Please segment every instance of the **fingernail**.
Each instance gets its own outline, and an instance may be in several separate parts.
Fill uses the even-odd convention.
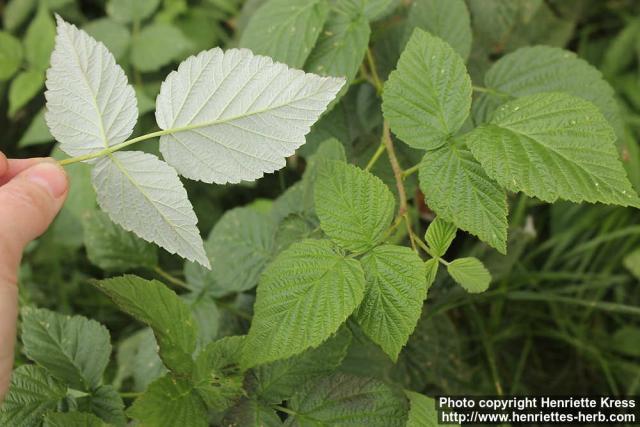
[[[33,166],[26,171],[26,176],[28,180],[44,188],[55,198],[62,196],[66,192],[68,184],[65,171],[57,164],[49,162],[43,162]]]

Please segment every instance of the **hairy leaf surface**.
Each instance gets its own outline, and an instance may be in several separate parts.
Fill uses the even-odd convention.
[[[177,71],[171,73],[163,83],[156,104],[156,118],[160,128],[172,131],[160,138],[160,149],[165,159],[185,177],[211,183],[237,183],[243,180],[251,181],[283,167],[286,158],[305,142],[305,137],[310,128],[344,84],[344,79],[321,77],[290,68],[267,57],[255,55],[247,49],[232,49],[225,52],[216,48],[191,57],[182,62]]]
[[[400,58],[396,70],[391,73],[384,89],[382,106],[385,118],[389,121],[392,130],[399,138],[412,147],[421,149],[432,150],[441,146],[460,129],[469,114],[472,90],[470,78],[461,57],[444,41],[416,27]]]
[[[78,412],[69,412],[65,413],[50,413],[45,416],[43,427],[109,427],[101,419],[90,413]]]
[[[438,420],[438,412],[437,412],[434,399],[412,391],[405,391],[410,401],[410,406],[409,417],[407,423],[407,427],[436,427],[439,425]]]
[[[123,70],[117,65],[113,56],[104,45],[95,41],[88,34],[58,17],[56,43],[51,58],[51,66],[47,71],[46,90],[47,107],[45,118],[52,134],[60,143],[60,148],[72,157],[93,153],[122,142],[130,135],[138,117],[137,102],[133,88],[128,83]]]
[[[527,194],[551,202],[560,198],[576,202],[587,201],[619,204],[625,206],[639,203],[618,157],[613,130],[594,105],[580,98],[562,93],[543,93],[520,98],[504,105],[497,110],[490,123],[477,128],[465,136],[464,140],[489,176],[508,189],[514,191],[522,191]]]
[[[424,301],[427,295],[427,283],[424,263],[414,251],[407,247],[388,245],[383,245],[375,248],[363,257],[361,261],[367,282],[365,296],[356,313],[355,317],[365,333],[376,343],[395,361],[400,351],[413,331],[420,317]]]
[[[430,248],[433,252],[433,255],[437,257],[442,257],[448,249],[456,235],[457,229],[453,224],[446,221],[439,217],[437,217],[429,226],[425,235],[425,239]]]
[[[507,205],[505,191],[494,181],[488,177],[480,165],[466,148],[452,145],[446,145],[437,150],[428,152],[421,161],[419,175],[421,189],[424,193],[428,206],[436,212],[443,219],[454,224],[459,228],[477,236],[503,253],[506,251],[507,224]]]
[[[99,159],[92,171],[92,179],[97,195],[99,205],[113,221],[127,230],[132,231],[142,238],[157,244],[171,253],[175,253],[189,260],[196,261],[205,267],[210,268],[199,232],[196,226],[197,219],[185,190],[175,170],[151,154],[134,151],[115,152],[107,157]]]
[[[387,230],[393,218],[395,201],[392,193],[382,181],[370,173],[354,166],[334,161],[325,164],[320,168],[314,191],[315,209],[321,223],[322,230],[333,240],[341,246],[355,252],[363,252],[377,245],[385,236]]]
[[[248,336],[243,362],[244,366],[253,366],[289,357],[299,353],[310,347],[316,347],[337,331],[340,326],[361,302],[364,294],[364,274],[358,261],[346,258],[335,250],[332,243],[326,240],[306,240],[293,245],[279,255],[264,273],[258,287],[253,320]],[[295,325],[295,327],[282,327],[285,325]]]
[[[9,391],[0,409],[0,425],[16,427],[30,427],[40,425],[44,414],[51,410],[55,410],[59,403],[66,395],[67,387],[50,376],[45,369],[34,365],[23,365],[13,371]]]

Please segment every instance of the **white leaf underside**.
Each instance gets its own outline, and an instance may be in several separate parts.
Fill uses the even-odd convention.
[[[156,104],[156,119],[161,130],[176,130],[160,138],[160,149],[164,158],[185,177],[210,183],[235,183],[257,179],[284,166],[286,158],[305,142],[305,135],[345,83],[343,78],[322,77],[289,68],[283,64],[273,62],[271,58],[256,55],[245,49],[223,50],[216,48],[186,59],[163,83]]]
[[[132,231],[144,239],[155,243],[172,253],[177,253],[182,256],[210,268],[196,224],[197,219],[183,186],[175,170],[151,154],[133,151],[115,152],[99,160],[92,171],[92,178],[98,197],[98,202],[101,208],[108,213],[112,220],[127,230]]]
[[[57,17],[58,25],[56,45],[51,57],[51,67],[47,70],[46,91],[47,108],[45,119],[53,136],[61,143],[60,148],[71,156],[79,156],[92,153],[122,142],[131,134],[138,116],[137,103],[134,90],[128,83],[123,70],[117,65],[113,56],[102,43],[97,42],[85,32]]]

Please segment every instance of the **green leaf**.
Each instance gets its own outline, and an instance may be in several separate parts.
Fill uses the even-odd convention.
[[[16,112],[23,107],[40,92],[43,86],[45,77],[43,72],[39,70],[27,70],[29,71],[20,72],[11,83],[9,87],[9,92],[8,96],[9,100],[9,108],[8,113],[11,117],[15,116]]]
[[[337,2],[334,0],[335,6],[334,6],[350,13],[354,16],[361,14],[367,17],[368,21],[375,21],[384,17],[399,5],[399,0],[344,0]]]
[[[86,401],[79,404],[81,409],[94,414],[109,424],[116,426],[125,426],[127,422],[125,415],[123,400],[118,392],[113,386],[107,385],[102,385],[91,393],[86,399],[80,399]]]
[[[88,413],[78,412],[69,412],[65,413],[50,413],[45,416],[44,423],[44,427],[108,427],[105,423],[94,415]]]
[[[106,7],[107,14],[117,21],[123,23],[139,22],[150,16],[157,8],[161,0],[109,0],[109,1]]]
[[[314,189],[315,209],[321,224],[322,230],[333,240],[341,246],[354,252],[364,252],[379,244],[384,238],[393,218],[395,201],[392,193],[382,181],[370,173],[355,166],[334,161],[325,163],[318,171],[319,175]]]
[[[410,401],[410,407],[409,416],[406,427],[439,427],[438,416],[438,412],[437,412],[434,399],[412,391],[405,391],[406,394]]]
[[[227,412],[224,421],[225,425],[239,427],[282,427],[283,424],[275,410],[255,399],[243,399]]]
[[[189,275],[200,274],[204,275],[207,285],[207,292],[216,297],[220,297],[233,293],[245,291],[255,287],[261,274],[270,258],[274,247],[274,238],[277,224],[272,219],[270,215],[258,212],[248,207],[234,208],[226,212],[213,228],[205,244],[205,249],[212,267],[210,272],[196,266],[202,272],[195,272],[193,266],[187,270]]]
[[[0,31],[0,81],[7,80],[12,77],[21,66],[23,57],[23,51],[19,40],[8,33]]]
[[[46,1],[41,3],[34,18],[27,29],[24,39],[25,58],[31,68],[43,72],[48,68],[55,41],[56,29],[54,21],[46,5]]]
[[[633,357],[640,357],[640,328],[632,326],[624,326],[617,330],[616,330],[611,339],[611,347],[613,351]]]
[[[86,391],[96,388],[102,381],[103,373],[109,361],[111,352],[110,335],[106,328],[95,321],[79,316],[70,317],[55,313],[45,309],[36,309],[26,306],[22,311],[22,340],[26,355],[40,365],[44,367],[55,377],[76,389]]]
[[[461,56],[463,60],[467,59],[471,50],[472,38],[470,15],[464,0],[415,0],[412,5],[408,13],[407,30],[410,33],[415,27],[420,28],[445,41]]]
[[[439,260],[436,258],[431,258],[425,262],[426,275],[427,283],[427,290],[431,287],[435,281],[437,274],[439,266]]]
[[[479,100],[480,112],[474,107],[474,116],[477,122],[483,122],[490,118],[490,113],[511,97],[520,97],[545,92],[564,92],[591,101],[600,111],[614,128],[618,136],[622,136],[621,129],[622,125],[619,113],[619,108],[612,88],[603,78],[601,72],[584,60],[577,57],[575,53],[562,49],[546,46],[534,46],[521,48],[501,58],[485,74],[485,85],[498,93],[483,94]]]
[[[16,427],[29,427],[41,425],[43,415],[50,410],[55,410],[60,402],[66,395],[67,389],[65,385],[50,377],[45,369],[34,365],[23,365],[13,371],[9,391],[0,409],[0,425]]]
[[[29,125],[29,126],[19,141],[18,146],[20,148],[52,142],[54,139],[49,130],[44,119],[45,109],[43,108],[36,114]]]
[[[640,280],[640,247],[626,256],[623,261],[624,266],[629,270],[636,279]]]
[[[576,202],[586,201],[619,204],[625,206],[640,203],[627,178],[616,148],[614,132],[595,106],[589,102],[563,93],[544,93],[523,97],[501,106],[496,112],[489,124],[482,125],[464,136],[464,140],[489,176],[508,189],[514,191],[520,191],[545,201],[552,202],[560,198]]]
[[[89,260],[95,265],[104,270],[113,271],[124,271],[136,268],[144,268],[153,269],[158,263],[157,248],[131,233],[126,231],[116,224],[112,222],[106,214],[96,210],[84,215],[82,219],[84,234],[84,242]]]
[[[355,317],[364,332],[388,354],[392,360],[396,361],[399,353],[413,331],[420,317],[424,301],[427,295],[427,283],[424,263],[416,253],[409,248],[400,246],[384,245],[374,249],[363,257],[361,261],[365,274],[367,285],[364,298],[356,313]]]
[[[144,394],[127,410],[127,414],[132,418],[140,422],[142,426],[149,427],[172,426],[206,427],[209,425],[207,408],[204,402],[196,392],[191,382],[183,378],[168,375],[159,379],[152,383]]]
[[[156,71],[175,60],[181,60],[190,46],[190,42],[179,29],[172,25],[164,23],[153,23],[143,28],[138,35],[133,38],[131,49],[131,64],[138,70],[144,72],[149,72]]]
[[[284,360],[280,360],[255,368],[254,373],[257,384],[255,393],[264,401],[278,403],[291,397],[298,389],[302,385],[313,379],[330,374],[339,366],[346,355],[351,339],[351,335],[348,328],[344,327],[320,346],[316,348],[309,349],[300,354]]]
[[[466,148],[453,145],[448,145],[427,153],[421,162],[419,172],[420,187],[424,194],[428,205],[444,220],[453,223],[457,227],[478,237],[503,253],[506,253],[507,223],[507,204],[505,192],[497,183],[488,177],[480,165]]]
[[[196,324],[198,332],[197,343],[197,348],[200,349],[216,339],[218,335],[220,323],[220,311],[217,306],[215,300],[208,295],[199,294],[195,292],[182,297],[190,304],[190,308]]]
[[[3,24],[5,29],[10,32],[15,32],[31,14],[37,4],[37,0],[9,0],[5,5],[2,15]],[[2,42],[0,42],[0,46],[2,46]],[[2,64],[2,60],[0,60],[0,64]]]
[[[415,29],[400,58],[396,70],[391,73],[385,85],[383,96],[383,107],[384,117],[388,120],[392,130],[399,138],[412,147],[421,149],[432,150],[441,146],[461,128],[469,113],[472,93],[471,81],[462,58],[446,42],[420,29]]]
[[[195,390],[206,404],[208,408],[216,412],[222,412],[229,408],[245,393],[243,389],[244,372],[240,369],[239,365],[245,342],[245,336],[234,336],[223,338],[208,345],[197,357],[194,372],[192,376]]]
[[[367,17],[361,14],[353,15],[341,10],[334,10],[329,16],[316,45],[312,51],[305,65],[305,70],[321,75],[340,77],[345,77],[348,83],[352,82],[356,75],[366,52],[371,32]]]
[[[448,249],[456,236],[457,229],[455,225],[444,220],[440,217],[437,217],[429,226],[425,235],[425,239],[433,253],[433,256],[438,257],[442,257]]]
[[[131,36],[129,31],[126,26],[109,18],[102,18],[91,21],[82,27],[85,32],[98,41],[104,43],[107,48],[114,56],[117,60],[123,57],[129,48],[131,41]]]
[[[378,380],[359,377],[339,373],[318,380],[303,387],[289,402],[289,406],[295,413],[291,425],[302,427],[310,426],[339,425],[354,425],[374,427],[404,427],[407,421],[408,404],[406,398],[402,392]]]
[[[329,13],[329,6],[326,0],[269,0],[261,6],[251,19],[240,40],[240,47],[249,48],[256,54],[270,56],[276,61],[285,63],[294,68],[302,68],[318,38]]]
[[[346,258],[335,250],[330,242],[325,240],[306,240],[293,245],[279,255],[270,265],[262,276],[258,287],[253,320],[248,336],[242,364],[248,367],[290,357],[312,347],[316,347],[332,335],[357,307],[364,296],[364,274],[360,265],[355,259]],[[274,325],[295,325],[295,327],[274,327]]]
[[[115,278],[93,282],[93,284],[110,297],[120,309],[152,328],[159,345],[159,353],[165,365],[171,370],[180,373],[190,372],[193,365],[192,355],[196,346],[196,332],[193,318],[188,306],[172,291],[156,280],[149,281],[130,274]]]
[[[453,279],[470,293],[480,293],[487,290],[491,281],[491,276],[489,272],[478,258],[469,257],[467,258],[460,258],[450,262],[447,266],[447,270]]]

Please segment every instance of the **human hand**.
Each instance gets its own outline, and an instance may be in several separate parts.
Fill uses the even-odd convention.
[[[3,399],[8,389],[13,364],[18,304],[17,274],[23,250],[28,243],[43,233],[51,223],[62,206],[67,194],[68,182],[64,170],[50,159],[39,158],[19,160],[9,160],[0,151],[0,403]]]

